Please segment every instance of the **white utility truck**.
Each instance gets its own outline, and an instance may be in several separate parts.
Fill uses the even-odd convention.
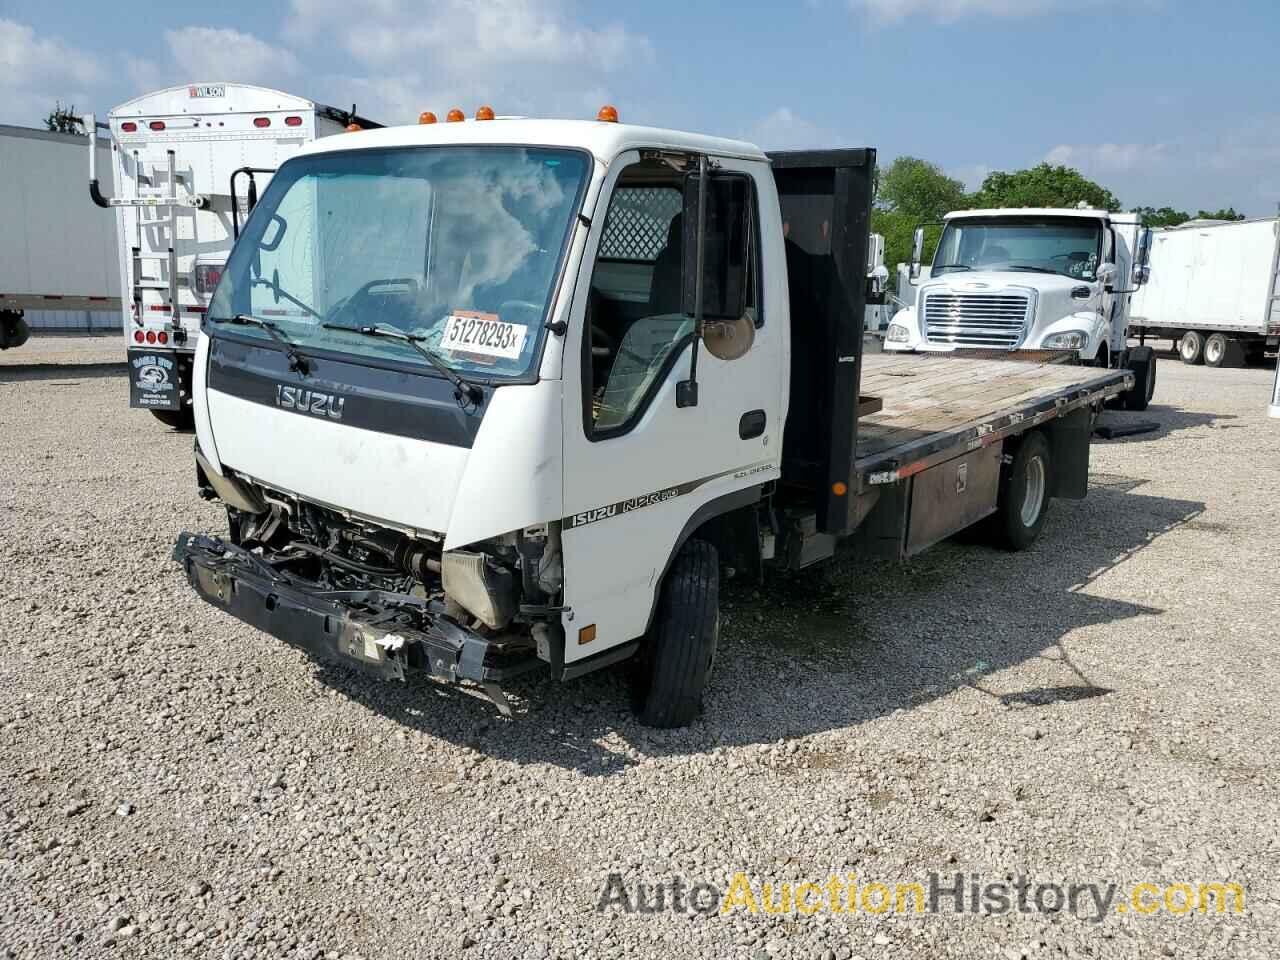
[[[0,124],[0,233],[0,350],[20,346],[30,334],[25,311],[118,310],[121,305],[113,220],[86,200],[82,191],[84,137]]]
[[[1257,359],[1280,346],[1280,218],[1236,222],[1194,221],[1178,227],[1154,231],[1150,280],[1133,299],[1131,326],[1139,337],[1174,340],[1183,363],[1233,366]]]
[[[916,230],[911,273],[915,304],[897,313],[885,334],[884,349],[889,352],[948,352],[962,350],[1069,351],[1075,360],[1105,368],[1134,370],[1139,386],[1123,398],[1128,410],[1145,410],[1155,388],[1155,357],[1150,347],[1129,347],[1130,303],[1147,278],[1150,231],[1141,227],[1139,215],[1078,208],[1005,208],[951,212],[944,217],[942,232],[927,279],[920,277],[924,229]]]
[[[83,120],[90,135],[90,196],[97,205],[117,209],[116,241],[120,290],[124,291],[123,324],[130,371],[130,406],[147,409],[168,426],[191,425],[191,363],[200,321],[234,240],[239,223],[280,162],[316,138],[345,131],[348,125],[377,126],[354,114],[272,89],[236,83],[193,83],[149,93],[113,109],[104,124],[88,114]],[[105,195],[100,182],[99,128],[109,133],[116,194]]]
[[[904,558],[980,520],[1007,546],[1025,548],[1039,535],[1051,498],[1086,495],[1090,406],[1133,386],[1132,372],[1014,360],[862,355],[874,150],[765,154],[749,143],[610,122],[501,119],[391,128],[314,142],[282,165],[250,216],[214,294],[198,344],[194,374],[198,487],[228,508],[229,536],[182,533],[173,551],[191,584],[211,605],[309,651],[396,678],[417,667],[440,679],[476,683],[505,711],[504,681],[537,667],[565,680],[633,656],[636,699],[643,722],[674,727],[697,716],[716,651],[721,566],[745,577],[825,561],[846,536],[877,557]]]

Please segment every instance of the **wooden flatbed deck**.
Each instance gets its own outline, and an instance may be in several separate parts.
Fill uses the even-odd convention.
[[[905,476],[922,467],[973,448],[1122,391],[1133,381],[1131,372],[1051,362],[1031,362],[1007,359],[975,359],[955,354],[874,354],[864,355],[860,393],[883,400],[882,409],[858,420],[855,472],[874,483],[892,478],[872,476],[889,472]]]

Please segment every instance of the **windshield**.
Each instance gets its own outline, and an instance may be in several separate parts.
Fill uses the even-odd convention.
[[[428,359],[403,340],[362,335],[358,328],[376,326],[413,335],[451,367],[479,378],[520,376],[529,372],[540,349],[543,328],[588,167],[585,153],[564,149],[453,146],[356,151],[303,157],[286,163],[273,178],[233,250],[209,308],[209,319],[215,323],[243,315],[265,320],[303,352],[327,351],[426,366]],[[236,325],[234,335],[270,340],[270,332],[257,325]]]
[[[1000,270],[1055,273],[1077,279],[1093,280],[1101,257],[1103,230],[1100,221],[1078,218],[975,218],[968,220],[952,220],[948,222],[939,243],[931,272],[935,276],[953,270]]]

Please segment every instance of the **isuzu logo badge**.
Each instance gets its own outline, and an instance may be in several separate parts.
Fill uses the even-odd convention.
[[[345,402],[345,398],[322,392],[289,385],[276,384],[276,402],[279,407],[330,419],[338,420],[342,418]]]

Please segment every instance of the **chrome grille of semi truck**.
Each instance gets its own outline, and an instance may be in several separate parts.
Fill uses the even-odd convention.
[[[926,339],[932,343],[979,347],[1013,348],[1020,344],[1025,334],[1031,299],[1025,294],[961,294],[946,292],[926,292],[924,302],[924,331]]]

